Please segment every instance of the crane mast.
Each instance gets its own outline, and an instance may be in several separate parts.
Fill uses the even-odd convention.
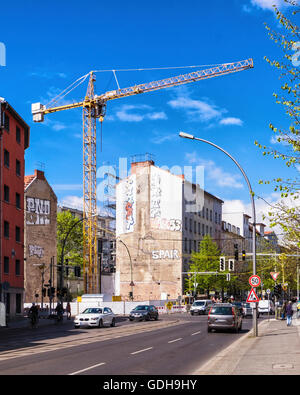
[[[138,94],[181,85],[245,70],[253,68],[253,59],[249,58],[241,61],[223,64],[206,69],[146,83],[136,85],[121,89],[114,90],[106,92],[100,95],[95,95],[94,88],[95,74],[92,70],[89,74],[89,81],[86,95],[83,101],[59,106],[54,106],[48,108],[40,103],[33,103],[32,108],[33,120],[36,122],[44,122],[44,115],[60,111],[77,108],[82,108],[83,132],[83,216],[83,259],[84,289],[85,293],[98,293],[100,286],[100,277],[98,277],[97,252],[97,207],[96,184],[96,120],[98,117],[102,123],[106,110],[106,102],[111,100],[118,99]],[[101,276],[101,270],[98,275]]]

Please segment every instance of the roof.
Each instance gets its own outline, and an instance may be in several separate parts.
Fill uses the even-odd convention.
[[[35,175],[30,175],[28,176],[24,176],[24,189],[26,189],[29,185],[36,177]]]

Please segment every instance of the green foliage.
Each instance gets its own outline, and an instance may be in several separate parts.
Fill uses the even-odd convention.
[[[278,45],[281,51],[281,55],[280,60],[272,60],[267,57],[265,59],[269,65],[278,69],[280,73],[279,79],[283,81],[281,87],[281,92],[273,94],[276,103],[282,106],[283,110],[288,118],[289,127],[281,128],[270,122],[269,126],[274,134],[273,139],[279,148],[268,147],[255,141],[255,144],[261,149],[264,156],[268,155],[276,159],[281,159],[287,167],[291,169],[291,178],[284,179],[279,177],[273,179],[274,187],[275,192],[280,192],[282,199],[288,198],[296,203],[291,205],[287,200],[283,200],[279,203],[273,206],[269,213],[269,218],[272,226],[280,225],[285,235],[285,239],[291,246],[300,248],[300,207],[296,200],[299,199],[300,181],[299,177],[300,157],[300,85],[299,81],[300,73],[300,67],[293,64],[294,44],[300,42],[300,30],[298,26],[281,12],[274,5],[274,12],[281,27],[277,32],[266,25],[269,37],[274,43]],[[288,3],[294,6],[292,14],[294,16],[300,11],[295,1],[285,0]],[[260,184],[270,184],[270,180],[266,181],[260,180]]]
[[[69,211],[57,213],[57,261],[60,262],[61,261],[61,257],[63,242],[69,231],[72,227],[72,229],[70,233],[65,244],[64,253],[64,257],[68,259],[68,265],[82,265],[83,261],[83,235],[82,222],[80,222],[76,225],[74,225],[78,222],[78,218],[74,218]]]
[[[190,272],[210,272],[219,270],[219,262],[220,252],[215,242],[213,242],[210,236],[207,234],[199,244],[199,252],[192,251],[191,257]],[[209,293],[209,289],[216,285],[217,281],[216,275],[197,275],[191,274],[189,279],[186,280],[186,288],[190,293],[194,288],[194,283],[198,284],[197,288],[205,288]]]

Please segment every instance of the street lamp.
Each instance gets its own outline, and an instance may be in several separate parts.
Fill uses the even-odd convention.
[[[199,138],[187,133],[181,131],[179,134],[180,137],[189,139],[193,140],[197,140],[208,144],[218,149],[227,155],[237,166],[243,175],[246,181],[249,191],[252,209],[253,229],[252,228],[253,236],[253,241],[252,239],[253,247],[253,275],[257,274],[256,273],[256,218],[254,198],[254,194],[250,183],[248,178],[243,169],[237,161],[226,151],[212,142]],[[257,304],[255,304],[253,315],[253,333],[256,338],[258,336],[257,317]]]
[[[117,240],[123,244],[127,251],[130,261],[131,278],[130,287],[131,285],[131,300],[135,299],[133,297],[133,288],[134,284],[133,279],[133,272],[132,261],[130,253],[128,248],[126,244],[119,238]]]

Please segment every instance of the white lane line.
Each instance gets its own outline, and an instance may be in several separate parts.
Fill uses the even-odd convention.
[[[197,331],[199,332],[196,332],[190,335],[193,336],[201,333],[201,331]]]
[[[100,363],[84,369],[68,374],[71,375],[76,375],[83,372],[90,370],[95,368],[106,364],[107,363],[102,362],[104,363]]]
[[[131,353],[131,355],[133,355],[146,351],[153,349],[153,347],[151,347],[137,351]]]
[[[182,338],[178,338],[170,341],[167,342],[170,343],[176,342],[182,340]]]

